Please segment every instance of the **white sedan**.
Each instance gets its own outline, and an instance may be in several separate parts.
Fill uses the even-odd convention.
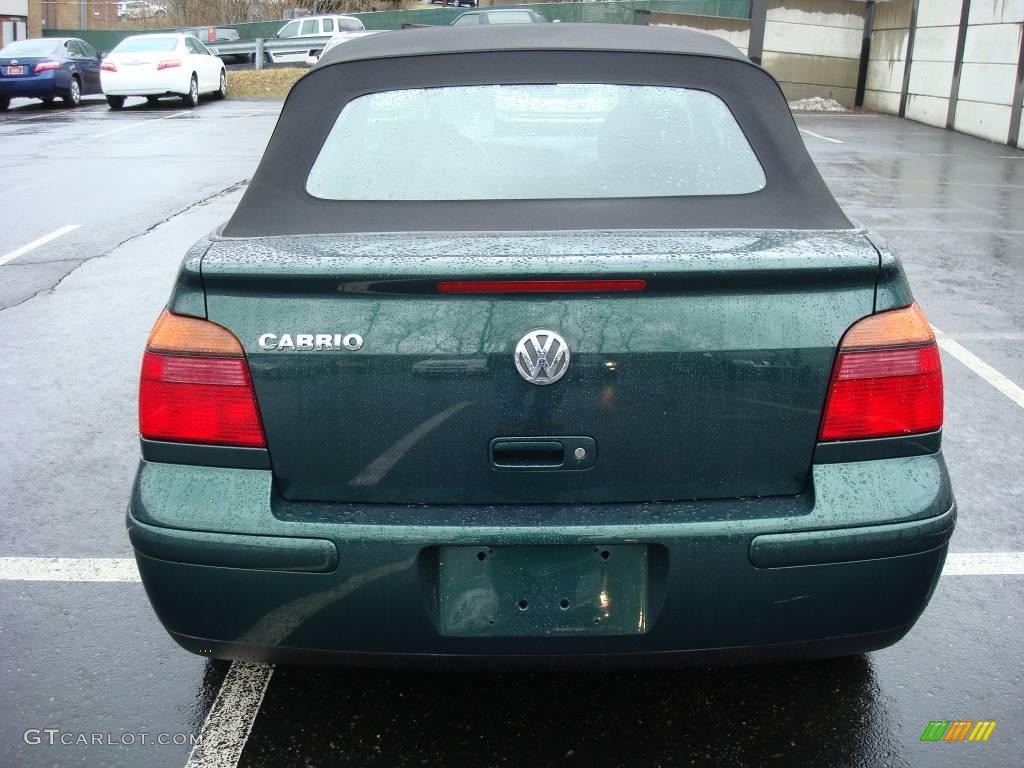
[[[144,96],[152,103],[164,96],[179,96],[187,107],[198,106],[200,93],[211,93],[217,98],[225,98],[227,90],[225,67],[220,59],[215,56],[194,36],[182,34],[150,34],[129,37],[122,41],[104,60],[101,66],[101,85],[110,107],[115,110],[123,108],[126,96]]]

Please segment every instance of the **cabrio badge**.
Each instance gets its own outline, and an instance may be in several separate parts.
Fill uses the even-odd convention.
[[[363,339],[361,335],[353,333],[344,334],[285,334],[264,333],[258,339],[258,345],[262,350],[269,351],[290,349],[300,351],[320,351],[345,349],[351,351],[358,351],[363,345]]]
[[[564,338],[551,330],[533,330],[522,338],[517,344],[514,356],[515,365],[519,373],[527,382],[540,386],[552,385],[564,376],[570,365],[570,350]]]

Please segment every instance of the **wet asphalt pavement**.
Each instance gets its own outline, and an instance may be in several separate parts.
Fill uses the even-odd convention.
[[[1024,576],[944,576],[924,617],[901,644],[866,657],[813,663],[653,672],[484,671],[451,673],[276,668],[239,763],[243,766],[706,766],[1019,766],[1024,716]],[[228,100],[190,110],[136,106],[116,115],[94,100],[78,111],[20,105],[0,117],[5,195],[0,200],[0,257],[68,224],[81,226],[0,267],[0,377],[4,425],[0,433],[0,557],[122,558],[131,555],[122,518],[137,457],[135,394],[143,344],[186,246],[228,217],[274,126],[278,103]],[[832,115],[797,119],[822,174],[849,214],[884,235],[904,260],[916,297],[937,327],[1019,386],[1024,383],[1024,152],[889,117]],[[189,744],[142,745],[137,734],[197,734],[229,666],[181,652],[157,624],[139,584],[0,580],[0,766],[184,766]],[[947,407],[944,446],[961,508],[952,552],[1024,552],[1024,408],[944,351]],[[999,720],[987,743],[920,743],[929,720]],[[28,744],[27,728],[102,735],[114,744]]]

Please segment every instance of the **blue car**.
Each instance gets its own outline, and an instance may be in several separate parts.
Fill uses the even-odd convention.
[[[8,109],[12,98],[37,98],[48,104],[58,97],[69,107],[77,107],[83,95],[102,93],[100,82],[101,55],[87,42],[74,38],[43,38],[39,39],[15,41],[0,50],[0,111]]]

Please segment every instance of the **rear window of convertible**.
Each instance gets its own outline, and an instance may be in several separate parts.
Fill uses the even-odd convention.
[[[330,200],[474,200],[626,198],[749,194],[765,187],[764,171],[732,114],[721,98],[704,91],[672,87],[596,84],[451,86],[447,87],[383,92],[355,98],[342,109],[309,173],[305,187],[312,196]]]

